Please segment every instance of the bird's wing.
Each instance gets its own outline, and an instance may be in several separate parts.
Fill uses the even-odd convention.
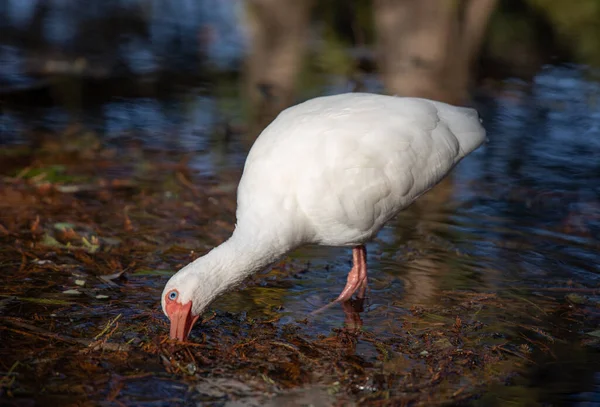
[[[410,153],[410,143],[400,138],[389,139],[387,135],[370,132],[354,136],[339,134],[340,130],[325,135],[321,141],[321,147],[313,153],[314,161],[320,165],[307,166],[301,177],[298,177],[297,199],[300,207],[314,226],[318,236],[336,235],[340,240],[349,241],[370,237],[372,229],[386,221],[401,197],[409,194],[414,185],[414,179],[410,170],[416,158]],[[386,139],[386,145],[377,140],[381,136]]]
[[[466,154],[456,133],[464,128],[445,119],[454,111],[440,113],[440,107],[427,101],[411,99],[407,115],[406,102],[402,106],[403,114],[394,114],[399,111],[398,106],[379,106],[377,110],[356,112],[345,120],[338,117],[309,144],[315,146],[302,177],[298,177],[297,192],[299,205],[316,228],[318,237],[332,243],[331,238],[349,241],[367,239],[379,230],[384,223],[441,180],[458,161]]]

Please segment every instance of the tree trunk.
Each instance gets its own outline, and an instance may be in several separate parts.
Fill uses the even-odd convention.
[[[310,12],[314,0],[248,0],[247,23],[249,31],[250,47],[246,62],[246,91],[250,106],[251,122],[253,126],[249,134],[252,140],[256,137],[262,128],[268,123],[281,111],[293,103],[296,80],[303,64],[303,58],[308,40]]]
[[[479,51],[488,20],[498,0],[375,0],[374,7],[375,24],[378,31],[378,48],[380,64],[384,83],[389,92],[404,96],[418,96],[459,103],[467,98],[469,81],[472,64]]]

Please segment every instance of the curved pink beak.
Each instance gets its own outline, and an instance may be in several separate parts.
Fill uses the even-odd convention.
[[[185,341],[189,335],[194,324],[198,320],[199,316],[193,316],[191,310],[192,306],[192,302],[190,301],[184,305],[174,301],[167,304],[166,308],[170,319],[170,338],[182,341]]]

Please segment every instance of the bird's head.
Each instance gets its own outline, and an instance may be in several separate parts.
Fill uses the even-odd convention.
[[[244,236],[241,249],[239,241],[232,238],[186,266],[173,275],[167,283],[162,293],[161,300],[163,311],[170,320],[170,335],[172,339],[185,340],[188,336],[194,324],[207,306],[221,294],[240,283],[244,278],[262,268],[272,261],[274,256],[269,252],[252,249],[246,249],[248,245]]]
[[[188,337],[194,324],[210,301],[202,292],[200,288],[202,286],[200,277],[197,273],[193,273],[188,266],[171,277],[164,289],[161,298],[162,307],[163,311],[170,321],[170,335],[171,339],[177,339],[183,341]]]

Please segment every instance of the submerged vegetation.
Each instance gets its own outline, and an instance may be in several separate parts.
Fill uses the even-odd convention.
[[[173,269],[183,265],[228,236],[233,225],[234,189],[221,187],[236,180],[238,173],[205,178],[189,170],[184,155],[169,155],[143,150],[126,151],[129,160],[109,148],[85,149],[62,153],[43,150],[33,152],[16,147],[4,150],[1,173],[0,268],[4,281],[0,296],[0,396],[8,405],[49,404],[70,405],[102,400],[109,405],[140,404],[180,405],[195,402],[218,406],[230,400],[242,400],[246,405],[319,403],[326,405],[357,403],[361,405],[440,405],[480,400],[483,394],[498,394],[509,399],[536,400],[535,391],[528,386],[527,372],[548,360],[556,364],[566,343],[571,348],[595,347],[599,336],[592,328],[599,317],[593,289],[557,281],[550,287],[517,287],[500,291],[441,290],[435,303],[411,306],[389,304],[384,317],[371,310],[385,326],[377,332],[362,325],[359,303],[351,306],[353,318],[321,327],[316,318],[282,309],[284,290],[307,273],[303,260],[287,259],[264,274],[251,278],[243,292],[259,291],[258,312],[245,311],[247,299],[233,291],[222,304],[217,303],[193,332],[191,342],[182,344],[169,341],[167,321],[160,311],[159,297],[162,285]],[[587,337],[573,334],[589,330]]]

